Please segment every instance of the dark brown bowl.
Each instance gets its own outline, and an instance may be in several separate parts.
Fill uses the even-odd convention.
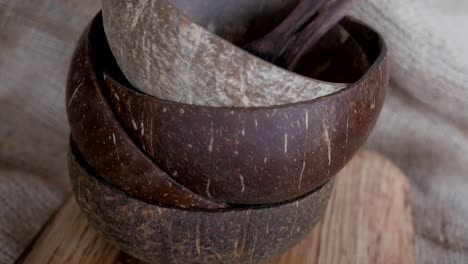
[[[165,101],[139,93],[132,89],[119,71],[106,43],[99,14],[81,38],[71,66],[67,91],[67,109],[73,137],[86,160],[98,174],[117,187],[145,200],[164,205],[204,208],[226,207],[225,203],[236,204],[269,204],[290,200],[310,192],[325,183],[343,167],[363,143],[375,124],[383,103],[388,77],[388,65],[385,46],[379,35],[366,26],[351,19],[346,19],[340,23],[359,45],[372,65],[358,81],[342,91],[315,100],[278,106],[249,108],[205,107]],[[350,64],[350,71],[356,69]]]
[[[223,210],[208,210],[192,211],[156,206],[133,198],[92,174],[75,148],[69,154],[69,171],[78,203],[92,225],[103,234],[105,238],[126,252],[149,263],[255,263],[281,254],[290,248],[308,234],[324,212],[334,181],[328,183],[313,193],[293,201],[286,203],[268,206],[260,206]]]
[[[340,23],[363,49],[371,64],[364,72],[358,72],[362,77],[348,87],[336,93],[313,100],[298,103],[266,107],[213,107],[190,105],[163,100],[137,92],[112,65],[111,59],[105,59],[103,90],[107,90],[111,103],[124,126],[136,142],[155,162],[162,169],[187,188],[210,199],[224,203],[243,204],[266,204],[286,201],[308,193],[328,181],[348,162],[367,138],[373,128],[381,110],[388,81],[388,65],[385,46],[379,35],[362,23],[348,18]],[[347,74],[356,68],[352,59],[342,61],[347,67],[343,66],[332,74],[338,76]],[[348,46],[338,46],[334,52],[346,54]],[[100,57],[106,51],[100,51]],[[363,54],[352,54],[359,57]]]

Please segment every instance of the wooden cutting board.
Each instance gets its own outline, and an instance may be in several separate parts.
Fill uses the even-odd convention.
[[[333,193],[324,217],[304,241],[282,256],[268,262],[268,264],[335,263],[357,263],[361,264],[388,263],[415,263],[414,254],[414,231],[410,204],[410,187],[406,178],[397,167],[377,153],[362,150],[338,175]],[[73,198],[69,198],[23,259],[23,263],[112,264],[120,263],[125,264],[142,263],[126,255],[101,238],[88,224]]]

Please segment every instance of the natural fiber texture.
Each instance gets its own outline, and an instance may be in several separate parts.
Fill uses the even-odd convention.
[[[55,208],[60,205],[60,191],[54,190],[53,185],[48,184],[41,178],[36,175],[31,174],[12,169],[0,168],[0,205],[0,263],[11,263],[15,261],[18,256],[28,245],[32,237],[40,230],[41,230],[45,220],[51,216]]]
[[[25,249],[60,204],[65,192],[69,190],[66,165],[68,134],[65,109],[65,83],[71,54],[82,30],[99,8],[99,1],[93,0],[0,0],[0,221],[0,263],[13,263]]]
[[[417,259],[419,263],[468,263],[468,136],[468,50],[467,46],[468,4],[465,0],[414,0],[365,0],[353,13],[368,22],[384,35],[389,46],[392,71],[392,85],[379,124],[368,145],[378,150],[397,163],[412,180],[413,204],[417,233]],[[67,174],[65,162],[68,133],[64,108],[65,80],[72,51],[82,30],[99,8],[99,0],[0,0],[0,222],[0,263],[13,263],[31,241],[58,205],[66,191]]]
[[[468,23],[468,2],[462,0],[440,1],[375,0],[363,2],[361,6],[355,9],[356,15],[372,25],[385,36],[389,49],[393,82],[382,116],[369,144],[396,162],[410,178],[413,190],[413,209],[416,225],[416,255],[419,263],[468,263],[468,60],[468,31],[466,27]]]

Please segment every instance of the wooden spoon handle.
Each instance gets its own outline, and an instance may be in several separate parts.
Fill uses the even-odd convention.
[[[289,43],[282,54],[286,64],[287,69],[293,71],[305,53],[321,39],[327,32],[343,18],[349,9],[357,0],[330,0],[323,4],[318,11],[317,17],[303,30],[294,38],[293,43]]]
[[[314,17],[318,10],[325,0],[301,0],[294,10],[289,14],[287,18],[276,27],[269,33],[263,37],[257,40],[244,45],[244,49],[249,52],[270,62],[274,62],[278,58],[288,45],[294,35],[299,30]]]

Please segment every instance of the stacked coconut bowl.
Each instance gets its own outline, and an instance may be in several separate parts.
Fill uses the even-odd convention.
[[[67,112],[72,134],[70,142],[69,170],[78,203],[90,222],[104,237],[129,254],[151,263],[258,263],[283,253],[307,235],[323,214],[333,186],[333,177],[353,156],[369,135],[377,119],[383,103],[388,77],[388,66],[384,42],[376,32],[357,20],[346,18],[333,28],[302,58],[295,72],[284,69],[244,51],[240,46],[259,37],[276,25],[297,5],[298,0],[280,1],[157,0],[147,1],[123,0],[102,0],[103,11],[94,18],[81,37],[72,60],[67,87]]]

